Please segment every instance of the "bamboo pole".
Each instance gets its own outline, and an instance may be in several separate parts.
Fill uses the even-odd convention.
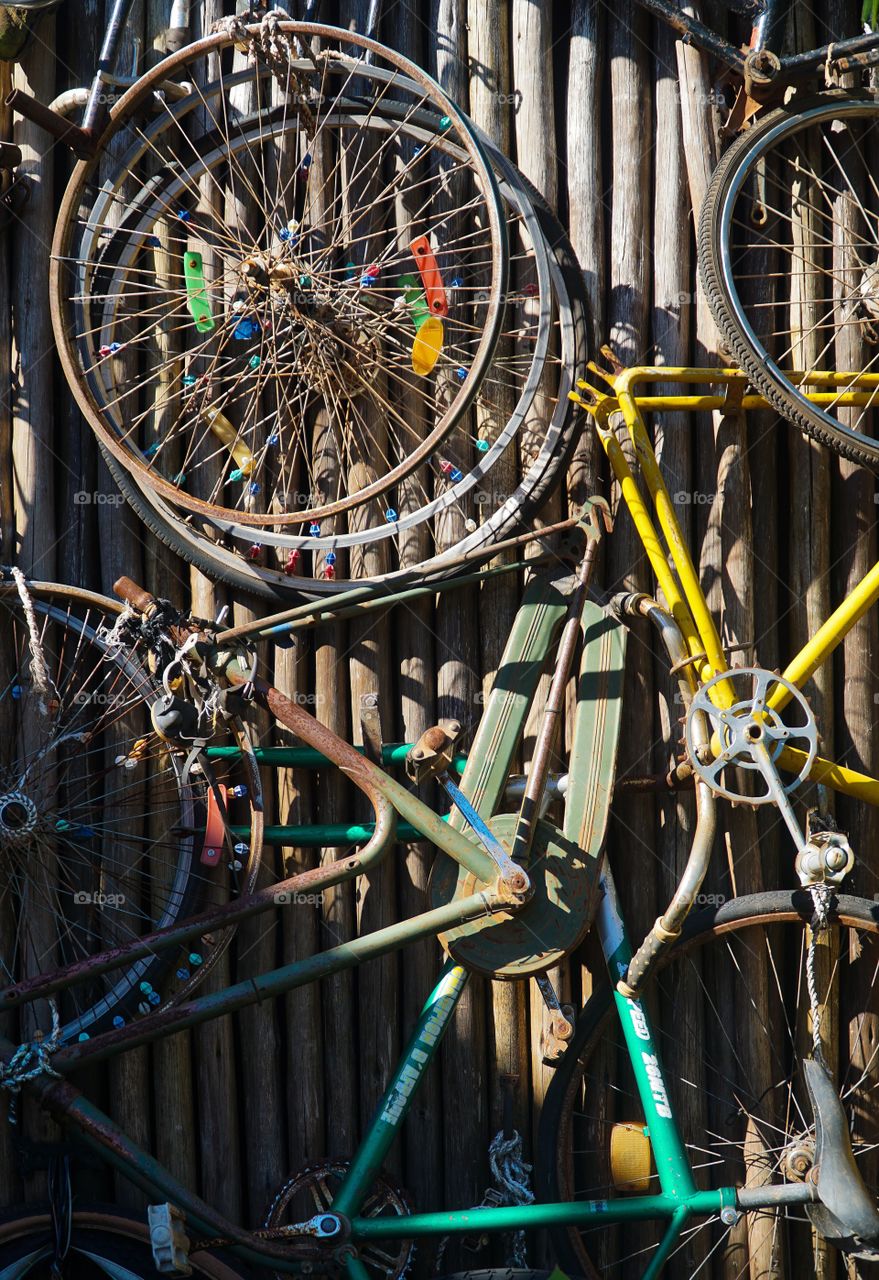
[[[399,709],[399,730],[404,741],[417,741],[421,734],[437,720],[434,670],[436,662],[433,600],[426,597],[398,607],[391,616],[399,642],[399,677],[396,686]],[[404,1178],[416,1208],[436,1203],[436,1190],[442,1179],[442,1106],[441,1083],[437,1070],[427,1072],[408,1119],[404,1135]],[[415,1023],[435,982],[441,952],[433,939],[424,939],[408,948],[401,969],[400,1026],[404,1036]],[[400,919],[424,910],[434,848],[424,841],[405,845],[397,876],[397,901]],[[383,38],[422,66],[426,63],[427,43],[415,10],[407,8],[395,14]],[[417,564],[430,554],[433,540],[424,524],[407,531],[400,539],[399,554],[401,567]],[[427,434],[428,424],[421,397],[405,388],[400,391],[401,411],[418,436]],[[401,506],[414,505],[421,490],[430,490],[429,468],[422,467],[400,484]],[[439,793],[434,782],[419,788],[419,796],[427,803],[435,803]]]
[[[484,1189],[486,1174],[484,1155],[488,1122],[484,1087],[467,1099],[458,1084],[463,1080],[484,1081],[486,1069],[485,1018],[486,992],[483,984],[472,980],[460,999],[453,1024],[445,1037],[440,1059],[444,1140],[444,1170],[441,1194],[445,1204],[479,1203]],[[441,594],[436,605],[436,717],[458,719],[469,734],[481,711],[477,592],[469,587],[462,592]],[[448,95],[466,111],[470,103],[469,56],[467,28],[469,18],[466,0],[431,0],[431,29],[437,33],[432,52],[436,77]],[[449,545],[463,535],[463,515],[450,510],[437,525],[439,547]],[[443,1269],[455,1270],[461,1257],[459,1245],[452,1241],[443,1260]]]

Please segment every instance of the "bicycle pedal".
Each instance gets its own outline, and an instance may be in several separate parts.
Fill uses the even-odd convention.
[[[461,1238],[461,1247],[471,1253],[477,1253],[489,1243],[490,1237],[487,1233],[475,1233]],[[495,1208],[503,1207],[507,1202],[504,1196],[494,1188],[488,1188],[482,1200],[476,1209]]]
[[[152,1253],[156,1269],[159,1273],[185,1276],[192,1275],[192,1270],[189,1261],[189,1239],[185,1232],[184,1218],[180,1210],[169,1203],[155,1205],[148,1205],[147,1215]]]

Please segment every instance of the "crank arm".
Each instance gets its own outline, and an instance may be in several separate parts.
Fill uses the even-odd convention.
[[[473,830],[497,868],[501,880],[507,883],[518,897],[528,895],[531,887],[530,880],[522,867],[511,858],[504,847],[457,785],[452,780],[446,772],[437,776],[453,803],[459,810]]]
[[[816,1158],[812,1176],[817,1185],[819,1203],[805,1205],[806,1213],[821,1236],[854,1258],[879,1261],[879,1211],[863,1181],[852,1150],[846,1113],[832,1081],[824,1066],[816,1059],[805,1059],[802,1064],[806,1083],[814,1111],[816,1131]]]

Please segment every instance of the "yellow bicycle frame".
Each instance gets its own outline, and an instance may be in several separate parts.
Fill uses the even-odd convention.
[[[745,393],[749,382],[738,369],[639,366],[623,370],[605,347],[603,354],[613,365],[607,370],[590,363],[589,370],[610,387],[610,394],[585,381],[577,382],[581,392],[570,395],[590,413],[665,601],[685,639],[689,655],[689,677],[694,688],[730,668],[644,421],[643,412],[730,411],[771,408],[762,396]],[[785,679],[800,689],[879,597],[879,564],[875,564],[782,672]],[[817,372],[799,380],[815,388],[849,387],[843,392],[817,389],[806,394],[813,403],[863,407],[877,402],[879,375]],[[879,780],[817,756],[808,772],[811,780],[873,804],[879,804]],[[653,383],[722,385],[722,394],[676,395],[639,395],[638,387]],[[649,502],[644,497],[610,422],[612,415],[621,413],[632,441]],[[793,772],[801,771],[807,756],[792,748],[785,748],[778,762]],[[781,710],[792,695],[780,685],[766,703],[771,710]],[[714,695],[719,705],[730,706],[733,699],[732,688],[721,680]]]

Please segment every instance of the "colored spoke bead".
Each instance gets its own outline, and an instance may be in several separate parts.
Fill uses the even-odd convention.
[[[197,381],[196,375],[187,374],[182,377],[182,383],[184,387],[191,387],[195,385]]]
[[[385,521],[392,524],[398,520],[398,512],[392,508],[388,508],[385,512]]]
[[[336,571],[334,566],[330,564],[326,564],[323,571],[323,576],[325,580],[334,580],[335,578]]]
[[[294,575],[297,571],[301,556],[301,552],[297,549],[292,549],[284,566],[284,572],[289,575]]]
[[[87,1041],[91,1038],[87,1032],[80,1032],[78,1036],[78,1042],[82,1043]]]
[[[316,522],[312,522],[309,526],[309,534],[314,537],[320,536],[320,524]]]
[[[112,1024],[114,1028],[122,1028],[125,1024],[125,1019],[121,1016],[117,1014],[112,1018]]]
[[[155,235],[149,235],[147,242],[150,247],[160,248],[162,243],[159,237]]]
[[[190,223],[192,216],[191,212],[185,209],[179,209],[177,215],[179,220],[185,223]]]
[[[455,372],[455,375],[458,380],[462,382],[466,380],[467,374],[467,370],[462,367],[458,367]]]
[[[490,447],[490,442],[483,439],[479,439],[476,443],[476,447],[479,452],[484,453],[488,451]]]
[[[463,474],[461,470],[457,468],[453,468],[449,474],[449,477],[452,482],[455,483],[459,482],[462,478]]]
[[[160,441],[153,441],[144,451],[144,456],[148,458],[155,456],[158,451],[159,451],[161,443]]]
[[[257,482],[253,481],[248,485],[248,493],[253,496],[257,495],[261,490],[261,484]]]
[[[203,963],[203,956],[199,953],[195,952],[191,952],[188,957],[190,965],[197,967]]]
[[[270,446],[276,446],[279,442],[280,437],[278,431],[273,431],[268,437],[266,443]]]
[[[228,796],[235,798],[245,798],[248,794],[248,787],[244,784],[236,784],[228,789]]]
[[[257,335],[260,329],[259,322],[254,319],[249,317],[245,317],[240,320],[233,331],[233,338],[239,341],[243,341],[251,339]]]
[[[161,999],[160,994],[156,991],[152,991],[148,997],[149,1004],[154,1007],[160,1003]]]
[[[184,966],[176,970],[176,976],[179,981],[184,981],[190,977],[190,970]]]
[[[335,552],[328,552],[325,557],[325,561],[327,565],[332,566],[336,564],[336,560],[337,558]]]
[[[247,559],[251,561],[255,561],[261,553],[262,549],[262,545],[254,542],[249,548],[247,552]]]
[[[16,684],[11,687],[11,695],[14,700],[19,700],[22,696],[23,693],[22,686]]]
[[[445,115],[441,117],[439,122],[439,126],[441,130],[446,130],[450,127],[452,122],[451,117]]]
[[[249,358],[249,366],[254,369],[258,368],[261,363],[261,357],[255,354]]]
[[[453,465],[450,461],[442,460],[439,464],[439,468],[443,474],[448,475],[453,469]]]

